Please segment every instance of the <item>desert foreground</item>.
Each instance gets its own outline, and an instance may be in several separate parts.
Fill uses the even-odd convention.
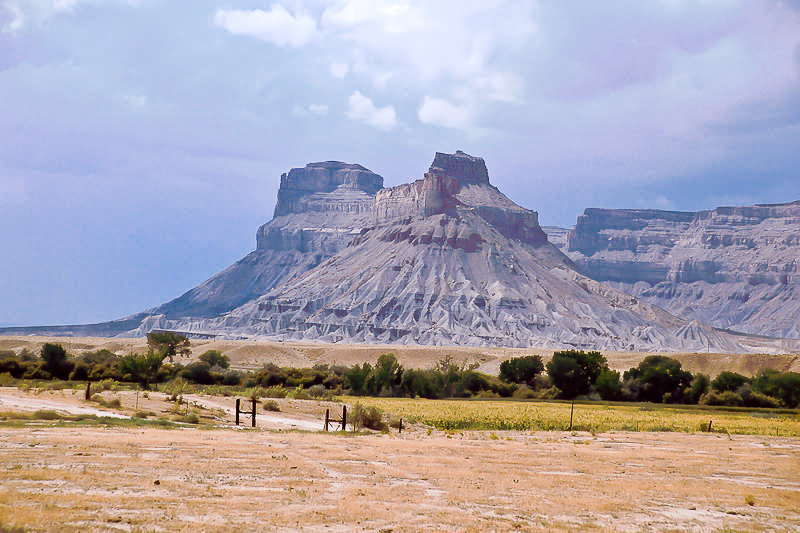
[[[443,432],[413,423],[401,433],[320,433],[323,410],[340,405],[306,400],[279,400],[282,411],[259,417],[259,428],[233,427],[231,399],[189,395],[188,402],[201,408],[206,426],[178,425],[169,430],[153,426],[94,425],[47,418],[23,420],[8,416],[0,426],[0,531],[75,531],[98,530],[139,531],[413,531],[600,530],[620,531],[685,530],[797,531],[800,527],[800,438],[732,435],[718,433],[453,431]],[[133,391],[121,392],[122,409],[102,410],[81,399],[77,391],[28,392],[6,387],[0,390],[0,411],[52,410],[63,413],[131,416],[133,406],[163,414],[171,407],[162,392],[137,397]]]
[[[683,434],[631,434],[508,433],[497,438],[482,432],[448,435],[415,431],[399,435],[352,435],[244,430],[197,430],[54,428],[3,428],[0,432],[0,463],[4,472],[0,490],[1,523],[37,530],[206,531],[423,531],[475,531],[596,529],[622,531],[659,530],[796,530],[800,527],[800,443],[797,439]]]

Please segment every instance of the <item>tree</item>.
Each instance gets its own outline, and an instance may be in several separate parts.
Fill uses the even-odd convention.
[[[506,360],[501,363],[499,375],[500,379],[509,383],[524,383],[534,389],[534,381],[537,375],[544,371],[544,365],[539,355],[530,355]]]
[[[710,378],[706,375],[698,372],[694,377],[692,382],[684,398],[684,402],[691,404],[697,404],[704,395],[709,391],[711,382]]]
[[[369,394],[376,396],[383,394],[393,394],[401,385],[403,374],[403,367],[397,362],[396,357],[392,354],[382,354],[378,359],[375,366],[366,378],[365,391]]]
[[[175,355],[186,357],[191,356],[191,348],[189,339],[184,335],[169,331],[159,332],[154,331],[147,334],[147,343],[149,348],[154,352],[159,352],[164,350],[164,355],[172,362]]]
[[[50,373],[53,378],[67,380],[74,367],[74,363],[68,360],[68,356],[66,351],[61,344],[45,343],[41,349],[40,356],[44,362],[45,370]]]
[[[345,372],[344,377],[345,386],[350,389],[349,394],[356,396],[361,396],[367,394],[366,385],[367,378],[372,370],[372,366],[366,362],[362,365],[354,365]]]
[[[794,372],[786,372],[782,373],[774,370],[764,369],[759,372],[753,381],[752,386],[753,390],[770,397],[779,399],[784,406],[792,409],[800,406],[800,373]]]
[[[553,357],[546,366],[548,374],[554,386],[561,390],[563,398],[572,399],[578,396],[587,394],[596,381],[603,369],[607,367],[606,358],[600,353],[596,351],[587,352],[572,350],[568,350],[554,353]]]
[[[605,367],[600,373],[594,385],[596,392],[600,395],[601,399],[609,401],[617,400],[622,397],[622,388],[620,380],[620,373]]]
[[[745,384],[749,382],[748,378],[740,374],[729,371],[722,371],[711,383],[712,388],[718,392],[735,391]]]
[[[208,364],[209,367],[219,366],[220,368],[225,369],[229,368],[230,364],[230,358],[222,353],[220,350],[208,350],[199,356],[199,360]]]
[[[664,356],[654,355],[647,357],[636,367],[625,372],[624,376],[625,380],[633,380],[639,383],[638,400],[642,400],[657,403],[678,403],[682,401],[686,389],[692,385],[693,377],[690,372],[682,369],[680,361]]]
[[[140,383],[145,390],[149,389],[150,383],[156,380],[160,369],[166,357],[164,351],[158,352],[151,350],[146,354],[131,354],[120,358],[120,371],[124,377],[129,376],[131,380]]]

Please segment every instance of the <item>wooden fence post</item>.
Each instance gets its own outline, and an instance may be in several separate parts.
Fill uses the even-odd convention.
[[[326,432],[328,432],[329,422],[330,409],[326,409],[325,415],[324,430]]]
[[[712,430],[712,420],[710,420],[708,426],[708,432],[710,433]]]
[[[342,431],[346,431],[347,415],[347,410],[346,405],[343,405],[342,424]]]
[[[399,434],[403,433],[402,432],[403,427],[402,422],[402,418],[400,418],[399,421]]]
[[[87,400],[87,401],[91,399],[91,382],[87,381],[86,389],[85,394],[85,400]]]
[[[573,422],[574,404],[574,400],[573,400],[571,408],[570,418],[570,422],[569,431],[572,432],[573,428]]]
[[[254,396],[251,400],[252,400],[252,414],[251,427],[255,428],[256,426],[256,410],[257,400]]]
[[[240,399],[238,397],[235,402],[236,406],[235,424],[238,426],[239,424],[240,403]]]

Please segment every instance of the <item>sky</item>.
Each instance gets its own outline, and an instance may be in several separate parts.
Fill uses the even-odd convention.
[[[336,160],[361,164],[383,176],[387,187],[421,178],[437,151],[462,151],[485,158],[492,183],[521,206],[538,211],[541,224],[570,227],[586,207],[698,210],[720,206],[800,201],[800,0],[630,0],[626,1],[516,0],[0,0],[0,325],[41,325],[91,323],[123,317],[175,298],[255,249],[255,229],[272,217],[280,174],[313,161]]]

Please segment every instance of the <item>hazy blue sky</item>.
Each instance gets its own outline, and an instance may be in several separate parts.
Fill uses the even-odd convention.
[[[542,224],[570,226],[585,207],[645,207],[694,210],[724,205],[800,200],[800,1],[734,0],[527,1],[521,0],[280,0],[273,2],[210,0],[2,0],[0,12],[0,324],[21,325],[92,322],[117,318],[170,300],[253,250],[257,227],[271,218],[280,173],[308,162],[333,159],[360,163],[382,175],[389,186],[420,178],[437,151],[463,150],[486,159],[492,182],[517,203],[539,211]]]

